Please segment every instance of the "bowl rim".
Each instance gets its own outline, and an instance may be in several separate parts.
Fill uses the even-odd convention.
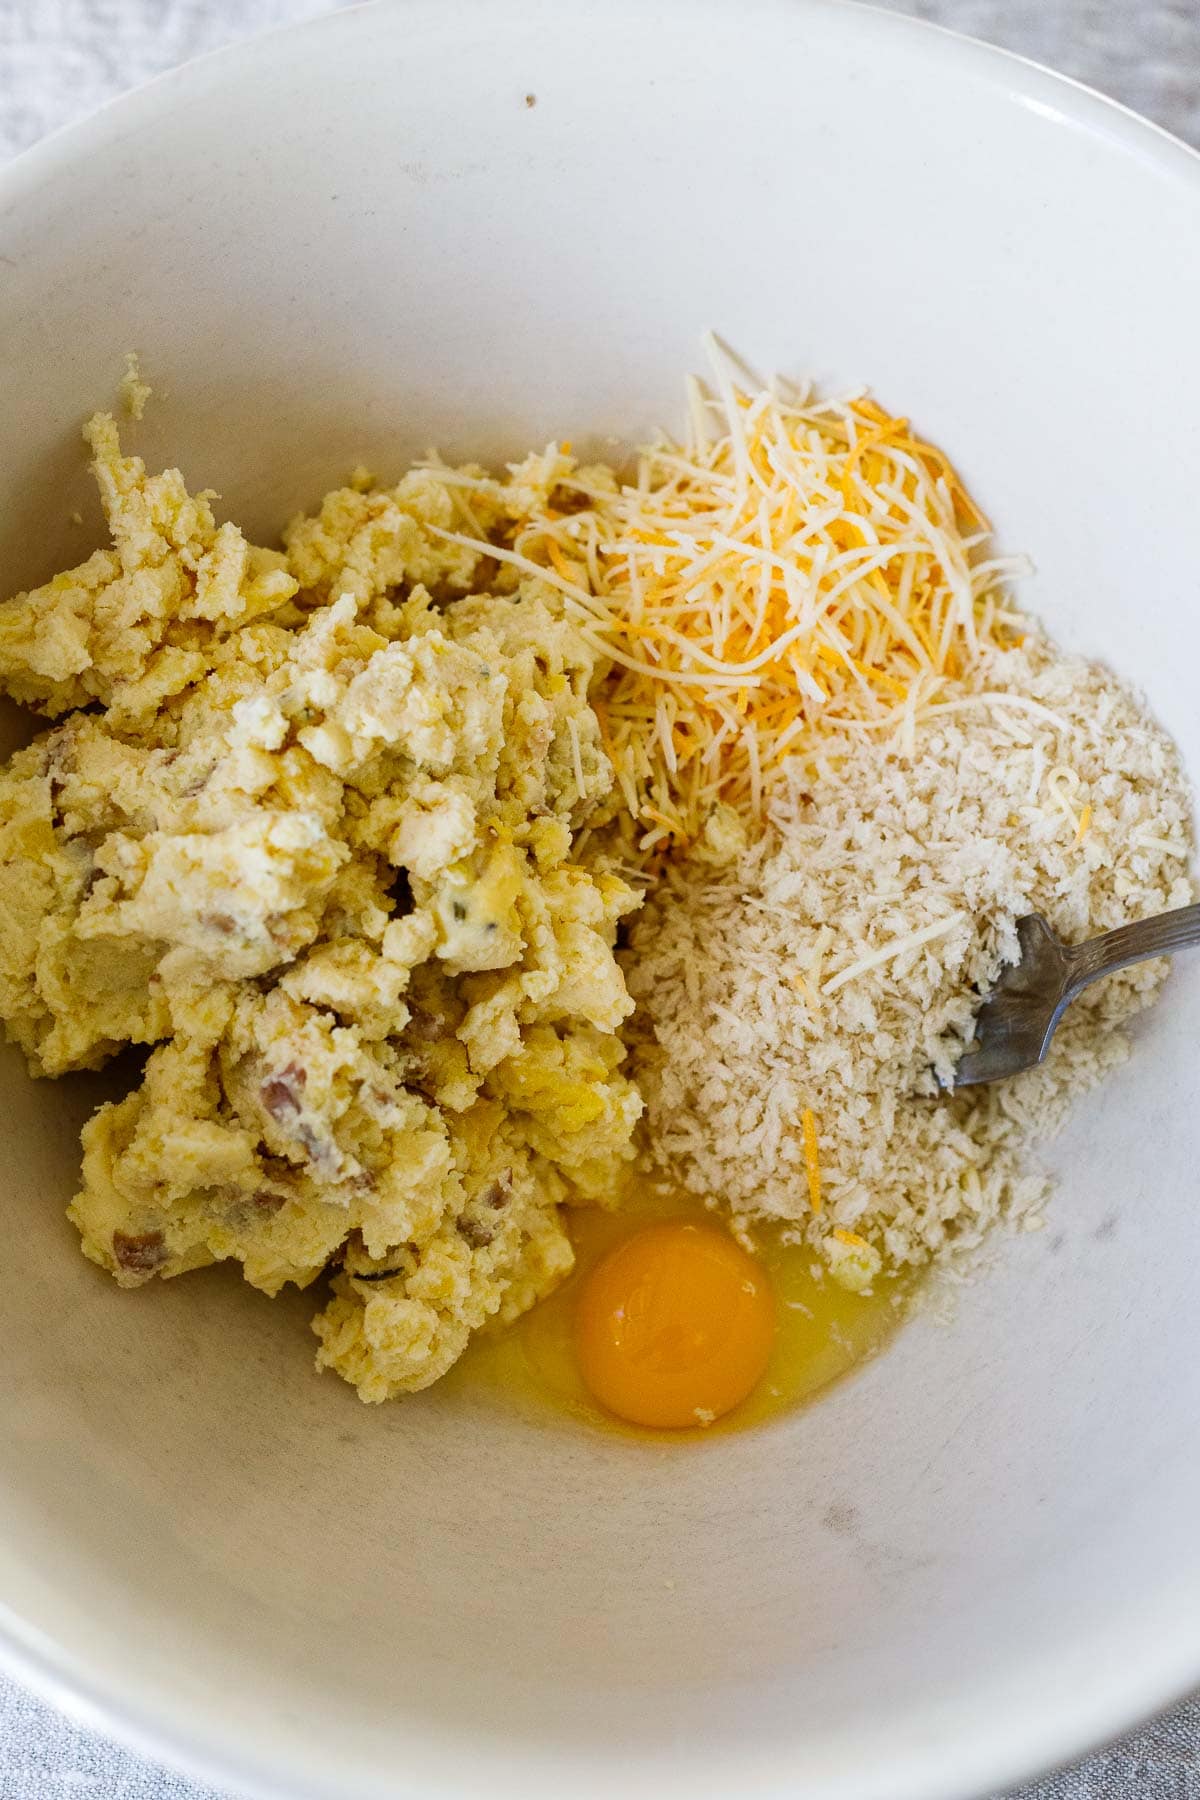
[[[864,1732],[853,1764],[815,1788],[800,1774],[786,1745],[754,1773],[761,1800],[979,1800],[1078,1759],[1173,1707],[1200,1685],[1200,1631],[1192,1594],[1181,1584],[1169,1619],[1153,1607],[1115,1618],[1108,1638],[1090,1644],[1091,1681],[1055,1679],[1056,1670],[1044,1670],[1052,1703],[1027,1721],[1018,1743],[1002,1708],[977,1707],[969,1724],[949,1738],[932,1732],[924,1748],[899,1750]],[[167,1764],[198,1782],[237,1788],[246,1800],[331,1800],[342,1791],[310,1762],[286,1764],[237,1729],[216,1743],[198,1722],[144,1708],[15,1614],[0,1596],[0,1670],[82,1727],[103,1733],[134,1754]],[[843,20],[850,30],[919,43],[947,74],[973,74],[1003,91],[1009,100],[1060,125],[1097,134],[1147,167],[1191,187],[1200,205],[1200,151],[1121,102],[1030,57],[872,0],[742,0],[742,8],[760,15],[804,13]],[[441,0],[354,0],[334,11],[268,28],[199,55],[114,96],[81,118],[65,123],[0,165],[0,264],[6,218],[12,207],[82,159],[110,147],[141,121],[159,117],[177,94],[202,91],[236,62],[249,69],[271,57],[279,40],[307,40],[314,50],[323,36],[357,30],[365,18],[398,10],[442,29],[451,13]],[[579,1800],[608,1800],[607,1764],[585,1769],[575,1757],[540,1758],[523,1752],[520,1766],[508,1765],[531,1800],[549,1800],[569,1778]],[[671,1793],[719,1793],[684,1770],[679,1786],[657,1765],[622,1771],[629,1800],[668,1800]],[[437,1766],[437,1791],[450,1800],[473,1800],[477,1792],[443,1760],[453,1747],[429,1729],[426,1742]],[[734,0],[650,0],[660,14],[687,11],[689,28],[728,11]],[[370,1800],[422,1800],[430,1790],[419,1776],[370,1785]],[[454,0],[454,13],[496,16],[500,0]],[[637,10],[643,19],[646,0],[575,0],[578,7]],[[551,0],[501,0],[507,13],[549,11]],[[1129,1656],[1131,1627],[1138,1654]]]

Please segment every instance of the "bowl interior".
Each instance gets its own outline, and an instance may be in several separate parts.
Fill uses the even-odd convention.
[[[304,1297],[269,1304],[220,1271],[123,1297],[81,1259],[63,1212],[77,1172],[77,1127],[102,1083],[32,1084],[11,1051],[0,1060],[9,1272],[2,1316],[0,1595],[15,1665],[144,1742],[263,1790],[306,1796],[505,1792],[782,1794],[934,1799],[997,1784],[1127,1722],[1200,1674],[1199,1360],[1193,1353],[1200,965],[1181,963],[1126,1068],[1081,1109],[1052,1154],[1060,1184],[1046,1231],[1005,1244],[949,1322],[918,1319],[881,1359],[807,1411],[758,1432],[688,1446],[646,1445],[517,1418],[459,1390],[368,1412],[333,1378],[314,1378]],[[886,16],[835,5],[432,4],[357,9],[172,76],[21,161],[0,180],[0,588],[43,578],[99,541],[76,422],[110,395],[130,348],[156,390],[134,446],[220,491],[225,511],[265,538],[360,461],[386,474],[434,442],[448,455],[500,459],[559,434],[601,448],[681,417],[681,379],[710,324],[762,366],[871,387],[955,455],[1011,546],[1037,560],[1027,598],[1068,646],[1105,657],[1136,682],[1200,769],[1194,483],[1200,460],[1200,165],[1144,125],[1026,66]]]

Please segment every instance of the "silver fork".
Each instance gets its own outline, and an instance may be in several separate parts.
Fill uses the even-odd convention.
[[[1200,943],[1200,905],[1191,905],[1122,927],[1074,946],[1064,945],[1040,914],[1025,915],[1017,923],[1020,958],[1005,968],[977,1015],[974,1041],[955,1067],[953,1089],[1002,1079],[1042,1062],[1065,1009],[1089,984],[1120,968]]]

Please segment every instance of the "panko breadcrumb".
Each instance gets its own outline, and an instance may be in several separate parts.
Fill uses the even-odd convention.
[[[979,997],[1017,952],[1016,919],[1037,910],[1070,942],[1190,901],[1188,795],[1174,746],[1115,677],[1031,635],[1020,648],[986,650],[956,699],[919,724],[911,753],[867,733],[825,736],[787,764],[767,835],[749,846],[729,818],[690,864],[667,873],[632,926],[625,966],[637,1009],[633,1068],[647,1103],[647,1142],[654,1163],[696,1194],[727,1206],[746,1230],[767,1217],[812,1241],[847,1285],[866,1286],[881,1267],[923,1263],[953,1247],[974,1247],[994,1220],[1031,1214],[1047,1193],[1033,1150],[1061,1124],[1072,1100],[1127,1054],[1126,1023],[1158,993],[1166,968],[1161,961],[1128,968],[1088,990],[1068,1011],[1045,1065],[1004,1083],[940,1095],[971,1029]],[[814,1146],[820,1174],[816,1208],[811,1163]]]

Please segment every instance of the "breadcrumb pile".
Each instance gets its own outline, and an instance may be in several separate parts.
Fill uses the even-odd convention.
[[[1070,942],[1190,901],[1188,796],[1174,746],[1115,677],[1030,635],[1023,648],[984,654],[955,706],[919,725],[912,752],[862,736],[826,738],[789,764],[764,837],[668,869],[632,926],[624,963],[637,1011],[633,1069],[647,1103],[647,1141],[653,1164],[734,1214],[744,1231],[765,1218],[783,1221],[818,1246],[848,1285],[866,1285],[880,1268],[924,1263],[952,1246],[973,1246],[997,1219],[1034,1216],[1048,1189],[1031,1152],[1060,1125],[1072,1101],[1128,1054],[1127,1022],[1159,992],[1166,964],[1134,965],[1090,989],[1069,1009],[1044,1066],[1004,1083],[942,1095],[983,993],[1017,952],[1016,919],[1037,910]]]

